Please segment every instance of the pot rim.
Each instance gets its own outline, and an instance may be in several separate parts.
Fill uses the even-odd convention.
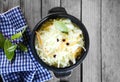
[[[39,63],[40,64],[44,67],[48,69],[49,70],[53,71],[54,72],[68,72],[72,70],[72,69],[76,67],[80,64],[82,63],[82,62],[85,58],[88,52],[89,48],[89,38],[88,31],[87,31],[85,26],[84,25],[80,20],[73,16],[69,14],[65,13],[51,13],[49,14],[38,22],[34,28],[31,34],[31,41],[30,42],[32,43],[30,43],[32,51],[34,57]],[[77,62],[76,60],[76,63],[68,67],[63,68],[59,68],[51,66],[50,66],[43,61],[42,62],[42,58],[41,60],[37,53],[35,47],[35,31],[41,28],[38,28],[46,21],[49,19],[51,18],[49,17],[52,17],[53,15],[54,17],[57,16],[61,18],[67,18],[71,20],[73,22],[74,19],[74,23],[76,24],[77,22],[77,24],[80,28],[82,30],[85,41],[85,45],[86,51],[83,52],[78,60]],[[80,24],[82,26],[79,26]],[[72,19],[73,17],[73,20]]]

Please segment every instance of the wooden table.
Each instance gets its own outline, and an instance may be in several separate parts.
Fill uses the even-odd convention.
[[[90,37],[90,47],[89,52],[83,63],[73,70],[71,77],[67,78],[68,82],[120,82],[120,0],[0,0],[0,12],[4,12],[13,7],[18,5],[21,7],[29,26],[30,26],[31,30],[32,30],[37,22],[42,18],[46,16],[49,9],[56,6],[60,6],[65,7],[68,13],[76,17],[82,21],[85,25],[89,33]],[[58,79],[54,77],[53,79],[48,82],[59,82],[60,79]]]

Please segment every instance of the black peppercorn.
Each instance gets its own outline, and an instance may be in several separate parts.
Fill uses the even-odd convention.
[[[66,44],[67,45],[69,45],[68,41]]]
[[[80,34],[80,37],[82,37],[82,34]]]
[[[65,42],[65,39],[62,39],[63,42]]]
[[[69,61],[69,64],[72,65],[73,65],[73,63],[70,59]]]
[[[55,58],[56,56],[56,54],[52,56]]]
[[[59,42],[59,39],[57,37],[57,42]]]

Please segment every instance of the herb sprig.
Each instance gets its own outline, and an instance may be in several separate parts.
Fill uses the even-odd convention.
[[[0,33],[0,48],[3,49],[7,59],[10,61],[12,60],[15,54],[15,50],[18,48],[23,51],[26,52],[27,52],[27,47],[22,43],[17,44],[13,44],[9,39],[4,37],[2,33]],[[27,27],[27,25],[23,27],[23,30],[11,36],[11,40],[14,40],[22,37]]]

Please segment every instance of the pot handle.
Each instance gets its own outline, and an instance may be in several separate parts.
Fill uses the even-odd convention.
[[[71,75],[71,71],[67,71],[69,72],[54,72],[55,77],[59,78],[63,78],[67,77]]]
[[[63,13],[67,14],[66,10],[64,9],[66,8],[60,7],[55,7],[51,9],[48,11],[48,14],[55,13]]]

